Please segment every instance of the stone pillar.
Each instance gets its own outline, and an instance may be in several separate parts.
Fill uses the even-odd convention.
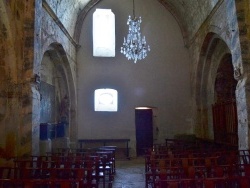
[[[40,120],[40,94],[38,90],[36,85],[32,84],[31,88],[32,92],[32,120],[31,118],[32,126],[32,154],[34,155],[38,155],[39,153],[39,133],[40,126],[39,128]]]
[[[246,81],[244,78],[243,80],[239,80],[236,91],[237,106],[238,122],[238,137],[239,149],[248,149],[249,147],[249,135],[248,118],[247,101],[246,95],[247,95],[245,87]],[[248,96],[250,94],[249,92]]]
[[[249,149],[250,137],[249,127],[250,121],[249,122],[250,112],[250,82],[249,78],[250,74],[250,65],[249,67],[250,61],[250,35],[249,27],[250,19],[249,4],[249,0],[236,0],[235,2],[236,8],[237,18],[239,30],[240,46],[241,50],[241,54],[236,57],[239,58],[235,61],[240,62],[235,67],[235,76],[237,80],[238,78],[238,83],[236,91],[237,106],[238,116],[238,129],[239,145],[239,149]]]

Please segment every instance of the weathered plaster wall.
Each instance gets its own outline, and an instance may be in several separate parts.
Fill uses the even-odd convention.
[[[57,15],[64,15],[65,10],[60,8],[60,5],[57,9],[55,13],[53,9],[53,4],[49,4],[44,0],[37,8],[37,16],[42,18],[41,20],[37,20],[37,25],[36,30],[38,34],[36,36],[36,40],[39,45],[36,46],[37,52],[35,59],[35,64],[34,71],[40,75],[43,71],[41,68],[41,64],[44,52],[49,52],[53,57],[52,59],[54,64],[58,65],[64,74],[63,82],[61,84],[65,84],[63,91],[60,92],[68,95],[70,99],[70,112],[71,116],[70,123],[72,126],[70,129],[70,138],[73,142],[76,138],[76,109],[76,72],[76,57],[75,57],[77,45],[72,36],[68,31],[65,26],[66,23],[61,22]],[[34,122],[39,128],[39,120]],[[39,105],[39,101],[35,101],[33,102]]]
[[[185,48],[183,38],[179,27],[176,21],[168,11],[157,1],[145,0],[136,1],[137,6],[135,15],[142,16],[142,34],[146,36],[147,43],[151,46],[151,50],[148,55],[143,61],[139,61],[135,64],[131,61],[127,60],[124,55],[120,53],[120,48],[128,29],[126,24],[128,15],[132,13],[131,1],[123,0],[118,4],[116,0],[103,0],[90,10],[84,20],[81,30],[80,44],[81,46],[77,53],[78,69],[78,137],[80,138],[131,138],[130,146],[134,155],[135,149],[135,107],[140,106],[148,106],[157,107],[157,124],[159,128],[159,142],[163,143],[165,138],[171,138],[176,134],[184,133],[189,134],[193,134],[192,123],[190,116],[190,75],[188,50]],[[116,17],[116,56],[112,58],[93,57],[92,52],[92,13],[97,8],[111,8]],[[119,94],[118,99],[118,112],[112,113],[94,112],[94,90],[102,87],[117,89]],[[151,14],[147,13],[152,10],[155,11]]]
[[[192,86],[194,121],[196,125],[196,133],[201,136],[210,138],[212,137],[211,120],[211,116],[209,116],[210,120],[205,120],[205,125],[201,125],[198,119],[204,117],[198,117],[196,113],[197,111],[196,100],[197,80],[202,78],[197,71],[198,66],[205,57],[202,50],[204,46],[204,42],[208,33],[214,33],[221,39],[222,43],[225,43],[232,55],[232,62],[236,70],[244,71],[244,75],[249,72],[247,63],[242,66],[241,55],[241,47],[243,50],[243,62],[247,62],[249,58],[248,56],[249,36],[249,10],[248,1],[236,1],[237,5],[237,17],[236,17],[234,1],[232,0],[227,1],[225,0],[215,0],[211,1],[190,1],[186,2],[178,1],[166,1],[166,7],[170,9],[174,9],[175,14],[179,17],[187,33],[189,41],[187,44],[190,48],[190,52],[193,62],[192,74],[191,78]],[[239,81],[237,89],[237,98],[239,121],[239,134],[241,139],[240,143],[240,147],[248,146],[248,127],[247,123],[248,115],[247,104],[245,96],[248,96],[245,89],[245,85],[247,80],[246,78]],[[70,37],[73,32],[74,34],[73,27],[75,18],[68,16],[70,11],[79,12],[87,2],[73,4],[73,2],[59,1],[56,2],[52,1],[48,1],[52,9],[57,15],[57,17],[65,27]],[[213,55],[214,62],[217,57],[221,57],[227,50],[226,51]],[[205,109],[197,109],[206,111],[209,115],[210,106],[206,106]],[[211,96],[207,100],[212,104],[212,93],[210,93]],[[212,88],[213,81],[209,81],[207,84]],[[238,31],[237,18],[240,24],[240,31]],[[92,5],[100,1],[91,1]],[[239,43],[239,33],[241,38],[241,43]],[[213,75],[215,70],[211,70]],[[159,1],[163,4],[164,4],[164,1]],[[69,7],[67,10],[63,7]]]
[[[75,25],[78,13],[88,2],[90,0],[56,0],[58,1],[52,0],[43,0],[47,2],[53,11],[57,16],[67,30],[71,36],[73,36],[75,27]]]
[[[0,127],[1,131],[0,148],[0,157],[7,158],[16,155],[39,154],[39,134],[40,112],[40,102],[39,85],[35,80],[35,73],[40,77],[41,69],[41,62],[45,51],[49,50],[53,50],[58,54],[63,65],[66,80],[65,85],[70,85],[67,92],[71,94],[72,103],[71,116],[74,123],[76,114],[75,108],[76,104],[75,87],[75,73],[76,67],[75,54],[76,44],[63,26],[56,22],[57,17],[45,2],[29,0],[27,1],[0,1],[0,26],[1,30],[0,35],[1,81],[1,97],[0,101],[1,105],[1,111]],[[71,135],[72,139],[76,137],[76,128],[72,128]]]
[[[15,0],[11,1],[0,1],[0,121],[0,158],[6,158],[14,155],[39,154],[39,123],[40,103],[39,84],[33,81],[35,74],[42,75],[41,64],[45,52],[48,51],[60,58],[53,59],[56,63],[60,63],[66,78],[63,83],[68,86],[65,87],[71,98],[71,121],[72,125],[70,133],[71,140],[75,140],[77,136],[76,107],[77,102],[76,95],[77,82],[76,77],[76,69],[80,69],[93,59],[87,54],[83,61],[77,62],[75,54],[78,46],[74,40],[76,22],[79,12],[87,5],[84,16],[96,2],[98,6],[107,0],[92,0],[89,5],[87,0],[74,0],[70,1],[62,0],[57,1],[49,0],[38,1],[32,0],[22,1]],[[192,101],[186,104],[193,104],[192,110],[193,114],[190,120],[194,122],[197,135],[203,137],[212,138],[211,120],[211,116],[205,118],[205,125],[199,120],[204,118],[199,115],[199,110],[209,111],[209,105],[204,109],[197,108],[197,81],[202,78],[198,68],[206,57],[206,42],[210,43],[216,40],[208,38],[210,32],[215,33],[213,36],[219,37],[221,45],[217,46],[218,52],[212,55],[211,77],[206,88],[210,91],[213,84],[213,77],[219,57],[228,51],[232,53],[232,61],[237,73],[242,73],[234,76],[239,80],[236,92],[239,123],[239,147],[243,149],[249,146],[249,81],[248,77],[250,56],[249,49],[250,34],[249,29],[250,17],[249,0],[199,0],[180,1],[180,0],[150,1],[151,5],[160,2],[175,16],[179,18],[180,25],[184,26],[182,33],[186,36],[192,63],[191,74],[191,89]],[[138,9],[142,13],[144,26],[143,30],[149,43],[158,52],[149,52],[157,54],[157,58],[145,60],[159,63],[170,60],[169,62],[180,62],[188,56],[183,48],[183,57],[176,61],[176,53],[172,53],[169,57],[162,57],[170,48],[168,40],[165,47],[159,48],[157,37],[150,39],[149,34],[158,32],[146,30],[157,27],[162,33],[161,25],[155,24],[152,28],[149,23],[155,23],[154,14],[154,9],[148,10],[143,2]],[[121,33],[121,38],[125,35],[127,14],[132,9],[130,5],[123,3],[126,16],[118,23],[122,24],[117,32]],[[90,34],[87,28],[91,28],[90,23],[90,18],[86,18],[82,33],[90,38],[84,38],[84,45],[91,45]],[[163,130],[162,137],[175,134],[182,129],[171,126]],[[126,71],[131,71],[131,66],[124,58],[119,57],[119,63],[124,61],[122,68],[125,80],[127,81]],[[175,24],[174,28],[178,28],[176,22],[162,15],[167,14],[165,8],[159,20],[165,20],[166,28],[170,28],[168,21]],[[149,96],[145,101],[139,101],[138,105],[145,104],[157,106],[157,102],[148,100]],[[189,70],[188,62],[183,63],[173,68],[173,72],[179,71],[180,67],[184,70],[183,65]],[[120,65],[114,61],[104,60],[104,63],[110,63],[112,68]],[[167,79],[179,80],[181,84],[190,84],[182,81],[169,74]],[[213,90],[207,100],[212,103]],[[181,36],[177,39],[179,45],[183,42]],[[144,65],[137,64],[138,69],[143,70]],[[90,77],[83,81],[91,84]],[[166,115],[165,111],[159,111],[160,115]],[[160,33],[163,39],[167,34]],[[97,64],[99,60],[92,61]],[[187,130],[192,130],[192,125]],[[101,66],[105,70],[107,66]],[[84,20],[85,17],[77,19]],[[145,23],[144,19],[150,21]],[[166,101],[166,106],[170,106]],[[175,105],[170,105],[174,109]],[[82,47],[81,49],[89,49]]]

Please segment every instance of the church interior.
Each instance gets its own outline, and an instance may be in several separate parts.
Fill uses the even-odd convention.
[[[250,116],[250,84],[248,80],[250,60],[250,0],[69,0],[0,0],[0,167],[12,166],[14,159],[29,158],[33,156],[44,156],[60,150],[74,151],[100,147],[109,153],[116,151],[116,156],[128,160],[141,156],[151,155],[149,162],[159,152],[166,149],[168,154],[176,150],[187,150],[194,147],[194,142],[200,146],[210,148],[217,146],[217,150],[235,151],[237,155],[237,165],[249,163],[250,130],[248,120]],[[114,33],[113,55],[94,55],[96,44],[94,44],[94,13],[104,9],[112,12],[114,24],[113,31],[106,31],[107,24],[103,24],[107,17],[99,22],[102,26],[97,27],[104,44],[109,43],[107,36]],[[135,32],[141,32],[149,46],[143,48],[144,53],[142,58],[136,56],[142,51],[136,50],[132,55],[122,47],[129,36],[128,19],[129,15],[137,21],[141,18],[140,28]],[[169,187],[169,182],[164,180],[157,183],[152,174],[152,163],[145,163],[145,175],[146,187]],[[244,177],[234,182],[232,188],[241,185],[250,185],[250,166],[248,177],[244,171]],[[114,179],[115,167],[111,165],[107,182]],[[177,187],[185,187],[179,180],[171,182]],[[200,187],[190,179],[188,187]],[[2,181],[0,176],[0,185],[13,182]],[[63,182],[67,187],[72,187],[72,183]],[[127,45],[128,49],[135,44],[131,42]],[[81,182],[79,187],[85,187]],[[96,187],[91,184],[85,186]],[[108,110],[102,109],[108,106]]]

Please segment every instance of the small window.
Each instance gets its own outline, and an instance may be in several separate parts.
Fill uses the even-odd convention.
[[[93,14],[93,56],[100,57],[115,57],[115,16],[111,10],[112,9],[96,9],[96,10]]]
[[[94,100],[95,106],[95,111],[105,111],[114,112],[118,110],[117,104],[118,96],[117,97],[118,93],[117,90],[113,89],[109,89],[105,88],[106,89],[96,89],[95,92]]]

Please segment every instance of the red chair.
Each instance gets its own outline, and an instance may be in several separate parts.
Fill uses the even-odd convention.
[[[244,172],[245,176],[250,178],[250,164],[244,164]]]
[[[91,156],[86,156],[85,160],[84,161],[84,167],[83,167],[85,175],[85,179],[84,184],[86,184],[87,187],[98,187],[98,175],[97,177],[98,172],[96,170],[97,165],[94,160],[89,157]]]
[[[238,187],[237,184],[230,184],[228,180],[230,179],[223,177],[219,177],[221,178],[208,178],[204,179],[204,182],[203,180],[205,188],[234,188]]]
[[[106,184],[104,183],[108,183],[108,186],[111,187],[112,187],[113,176],[112,169],[112,163],[110,163],[110,158],[107,157],[109,156],[105,156],[105,155],[101,157],[99,165],[99,173],[102,173],[104,176],[104,182],[102,183]]]
[[[153,187],[155,188],[179,188],[180,186],[180,181],[178,180],[157,180],[156,185],[156,186]]]
[[[23,183],[19,177],[19,172],[17,168],[7,167],[0,167],[0,187],[6,188],[13,187],[17,188],[21,188],[23,187]]]
[[[214,168],[214,177],[223,177],[224,175],[224,170],[222,166],[217,166],[215,167]]]
[[[210,178],[208,179],[204,179],[204,184],[205,188],[215,188],[216,184],[214,180]]]
[[[246,188],[250,187],[250,178],[249,177],[241,176],[243,177],[239,177],[239,182],[240,188]]]
[[[98,149],[98,150],[106,152],[107,152],[111,153],[108,155],[111,155],[107,158],[110,158],[110,162],[112,165],[112,174],[115,174],[116,166],[115,153],[116,155],[116,146],[103,146],[99,148]]]

